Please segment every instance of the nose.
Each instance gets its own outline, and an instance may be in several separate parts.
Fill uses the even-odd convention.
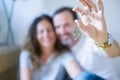
[[[63,26],[61,26],[60,30],[61,34],[64,34],[66,31],[65,27]]]
[[[43,37],[46,38],[47,38],[49,34],[48,31],[44,31],[44,33]]]

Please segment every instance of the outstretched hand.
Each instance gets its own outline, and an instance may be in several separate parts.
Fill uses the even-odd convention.
[[[91,0],[79,0],[81,3],[83,7],[83,8],[78,7],[74,7],[73,10],[74,11],[78,13],[79,13],[79,14],[81,18],[81,20],[75,20],[75,21],[79,27],[91,37],[94,41],[99,43],[103,43],[107,42],[107,37],[108,39],[107,34],[107,29],[105,20],[104,15],[104,8],[103,4],[101,0],[97,0],[98,6],[100,8],[97,8],[96,4]]]

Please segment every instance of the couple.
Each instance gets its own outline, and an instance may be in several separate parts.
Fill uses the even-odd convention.
[[[98,4],[99,8],[98,10],[92,0],[80,0],[80,1],[84,7],[84,11],[82,8],[77,7],[73,8],[73,12],[70,8],[62,8],[56,11],[53,16],[53,21],[50,16],[44,15],[43,15],[35,19],[30,28],[29,33],[28,39],[25,45],[24,46],[23,50],[20,55],[20,75],[21,80],[63,80],[62,77],[64,73],[62,75],[63,70],[63,66],[64,67],[71,78],[77,80],[105,80],[103,79],[112,80],[118,80],[118,78],[109,60],[110,57],[115,57],[120,56],[120,54],[119,45],[111,38],[110,34],[107,34],[106,23],[104,17],[104,10],[103,5],[101,0],[98,0]],[[80,28],[83,32],[80,33],[80,38],[79,38],[75,40],[72,38],[73,33],[72,32],[74,24],[74,19],[76,23]],[[80,20],[75,20],[77,17],[75,13],[76,12],[78,12],[81,18],[81,22]],[[54,22],[54,27],[53,25]]]

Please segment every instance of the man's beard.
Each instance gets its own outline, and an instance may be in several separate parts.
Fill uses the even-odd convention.
[[[67,40],[64,40],[60,39],[61,43],[64,45],[70,46],[73,42],[74,40],[71,35],[70,33],[67,33],[63,34],[64,36],[67,35],[71,37]],[[62,35],[59,35],[59,39],[61,36]]]
[[[74,39],[70,38],[72,39],[70,39],[66,41],[62,41],[61,39],[62,44],[65,45],[69,46],[73,43]]]

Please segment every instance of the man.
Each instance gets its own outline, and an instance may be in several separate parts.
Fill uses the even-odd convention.
[[[72,50],[74,54],[73,54],[80,66],[85,70],[96,74],[108,80],[118,80],[118,76],[116,75],[115,71],[112,66],[112,65],[109,60],[111,56],[112,57],[115,57],[120,56],[120,48],[116,41],[113,39],[109,33],[107,33],[107,28],[104,16],[104,8],[103,4],[101,0],[97,0],[99,9],[98,10],[95,4],[94,4],[92,0],[79,0],[82,4],[84,8],[84,10],[81,8],[77,7],[73,8],[73,11],[78,12],[81,18],[81,22],[80,20],[75,20],[76,18],[77,18],[75,13],[69,8],[62,8],[56,11],[53,17],[54,27],[55,25],[56,32],[62,43],[69,46]],[[73,34],[77,34],[75,30],[73,33],[73,29],[75,25],[74,19],[77,25],[78,26],[79,26],[82,31],[81,33],[80,31],[80,38],[79,38],[75,40],[72,37]]]

